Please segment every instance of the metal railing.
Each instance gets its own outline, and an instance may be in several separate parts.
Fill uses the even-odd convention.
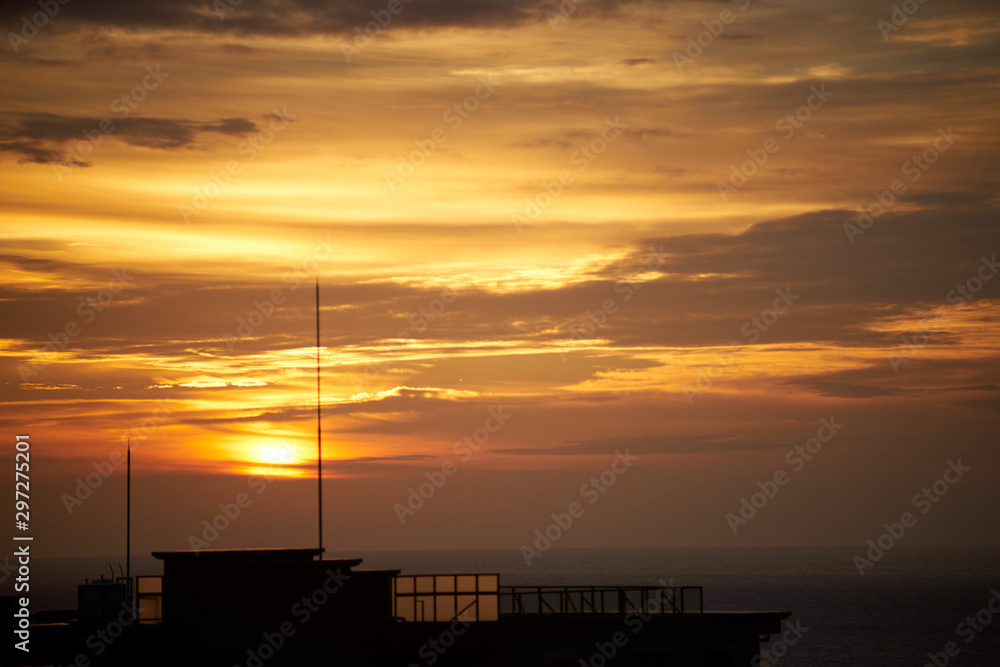
[[[702,586],[662,587],[646,586],[509,586],[500,588],[500,614],[597,614],[624,615],[628,613],[664,614],[703,613]]]
[[[474,622],[496,621],[498,617],[498,602],[499,574],[480,574],[476,575],[426,575],[396,576],[393,581],[393,615],[401,620],[413,622],[448,622],[455,620]]]

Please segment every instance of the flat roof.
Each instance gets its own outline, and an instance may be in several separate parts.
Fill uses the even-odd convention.
[[[161,560],[188,560],[186,559],[237,561],[271,561],[310,560],[321,555],[325,550],[321,548],[252,548],[250,549],[220,549],[198,550],[168,551],[152,552],[152,556]],[[340,559],[323,562],[357,565],[361,563],[363,559]]]

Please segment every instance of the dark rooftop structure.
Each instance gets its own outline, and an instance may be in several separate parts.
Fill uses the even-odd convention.
[[[701,587],[647,586],[501,586],[498,574],[403,575],[397,570],[364,570],[361,559],[321,560],[322,548],[153,552],[164,564],[164,576],[135,578],[135,619],[128,615],[129,607],[90,606],[91,612],[50,624],[37,617],[34,624],[31,656],[7,654],[11,664],[269,667],[278,665],[477,666],[599,667],[614,659],[614,666],[693,665],[744,667],[758,654],[759,642],[778,631],[788,612],[704,612]],[[93,641],[99,629],[111,640],[104,644]]]

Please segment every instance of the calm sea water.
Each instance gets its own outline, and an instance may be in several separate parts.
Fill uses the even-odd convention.
[[[331,553],[329,557],[363,557],[363,567],[401,569],[404,574],[455,573],[500,573],[502,585],[579,584],[654,585],[662,578],[678,585],[703,585],[706,611],[790,611],[806,634],[775,663],[787,667],[926,665],[930,660],[927,653],[940,653],[948,641],[957,642],[961,652],[947,661],[950,666],[1000,666],[1000,614],[992,614],[987,606],[995,591],[1000,592],[1000,549],[946,549],[897,547],[860,577],[851,560],[858,550],[846,548],[792,548],[554,549],[535,559],[529,568],[517,550],[358,552]],[[41,559],[33,563],[33,610],[76,607],[76,585],[85,579],[111,575],[107,564],[121,559]],[[133,574],[162,574],[161,563],[149,557],[133,558]],[[956,632],[967,617],[978,615],[981,631]],[[9,581],[0,586],[2,594],[11,594]]]

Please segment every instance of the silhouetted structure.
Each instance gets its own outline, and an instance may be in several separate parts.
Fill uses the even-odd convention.
[[[70,619],[51,614],[34,618],[30,657],[5,647],[7,664],[109,665],[245,667],[323,665],[422,666],[426,665],[574,667],[605,664],[613,654],[615,666],[690,665],[745,667],[758,652],[759,642],[779,629],[788,612],[719,613],[703,612],[701,587],[500,587],[498,574],[406,576],[395,570],[362,570],[360,559],[320,560],[321,548],[154,552],[164,563],[163,577],[137,577],[138,619],[130,618],[127,605],[110,605],[124,591],[81,587],[81,613]]]

